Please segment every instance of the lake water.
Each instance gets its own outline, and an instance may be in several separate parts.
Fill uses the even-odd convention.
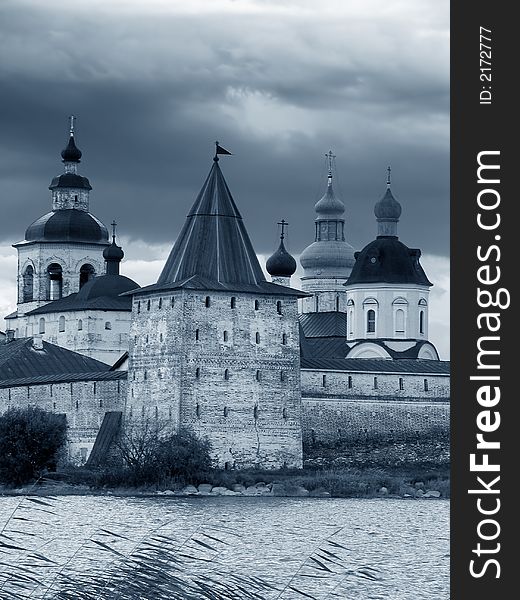
[[[0,543],[0,598],[106,598],[137,599],[188,598],[290,600],[314,599],[379,600],[444,600],[449,598],[449,502],[433,500],[196,497],[198,498],[64,496],[48,499],[38,497],[22,500],[16,497],[0,497],[0,529],[4,528]]]

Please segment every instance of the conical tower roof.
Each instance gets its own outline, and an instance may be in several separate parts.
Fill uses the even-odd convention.
[[[163,289],[187,288],[192,289],[249,291],[255,293],[264,293],[302,295],[300,291],[267,282],[248,235],[242,218],[232,196],[218,163],[218,157],[215,157],[212,167],[187,217],[186,221],[168,258],[156,284],[145,288],[141,288],[140,292]]]

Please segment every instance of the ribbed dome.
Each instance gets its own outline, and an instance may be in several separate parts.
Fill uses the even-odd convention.
[[[81,288],[76,297],[77,302],[90,300],[99,297],[116,297],[125,292],[136,289],[140,287],[136,282],[127,277],[120,275],[106,275],[95,277],[91,279]]]
[[[64,162],[74,162],[79,163],[82,155],[82,153],[77,147],[75,143],[74,137],[71,133],[67,146],[61,153],[62,158]]]
[[[342,201],[335,195],[332,184],[332,179],[329,177],[326,193],[323,196],[315,205],[315,210],[318,215],[318,219],[321,217],[329,217],[337,218],[342,216],[345,210],[345,207]]]
[[[95,243],[104,244],[108,243],[108,232],[105,226],[96,218],[86,211],[74,209],[62,209],[45,214],[30,225],[27,229],[25,235],[25,241],[54,242],[72,242]]]
[[[305,271],[305,276],[316,276],[339,278],[348,277],[355,262],[353,247],[345,241],[333,240],[326,240],[322,241],[316,241],[306,248],[300,256],[300,262]]]
[[[426,286],[433,285],[428,279],[419,261],[421,253],[420,249],[411,249],[394,237],[379,237],[370,243],[360,252],[356,254],[356,261],[346,285],[374,283],[409,284],[414,284]]]
[[[399,202],[394,198],[389,186],[383,198],[376,203],[374,209],[374,213],[377,219],[392,220],[397,220],[400,218],[402,210]]]
[[[290,277],[295,273],[297,266],[294,257],[287,252],[282,239],[278,248],[274,254],[266,261],[266,270],[271,276]]]

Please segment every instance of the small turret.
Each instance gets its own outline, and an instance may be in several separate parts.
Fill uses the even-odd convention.
[[[103,254],[106,264],[106,275],[119,275],[120,263],[124,257],[124,253],[121,247],[116,244],[116,228],[117,224],[114,220],[112,223],[112,244],[104,249]]]

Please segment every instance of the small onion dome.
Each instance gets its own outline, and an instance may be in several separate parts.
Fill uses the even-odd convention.
[[[75,209],[60,209],[46,214],[39,218],[28,227],[25,234],[25,241],[46,242],[77,242],[106,244],[108,241],[108,231],[101,221],[86,211]]]
[[[374,208],[374,213],[377,219],[392,220],[399,220],[402,211],[400,203],[395,199],[389,187],[388,187],[385,194],[382,199],[377,202]]]
[[[74,136],[70,135],[68,143],[66,147],[61,153],[62,158],[64,162],[72,162],[79,163],[82,155],[82,153],[77,147],[75,143]]]
[[[266,270],[271,276],[286,277],[291,277],[295,272],[297,267],[295,258],[288,253],[284,246],[283,239],[281,239],[279,247],[273,255],[266,261]]]
[[[335,195],[332,184],[332,178],[329,174],[329,178],[326,192],[320,200],[315,205],[315,210],[318,215],[318,218],[323,217],[340,217],[345,211],[345,207],[342,201]]]
[[[380,283],[395,284],[410,284],[430,287],[432,284],[428,279],[419,261],[421,254],[420,249],[411,249],[396,238],[383,236],[369,243],[363,250],[355,253],[356,261],[351,274],[347,281],[346,286]]]
[[[106,261],[120,261],[124,258],[124,253],[121,247],[119,247],[115,242],[114,238],[112,242],[108,247],[103,250],[103,256]]]

